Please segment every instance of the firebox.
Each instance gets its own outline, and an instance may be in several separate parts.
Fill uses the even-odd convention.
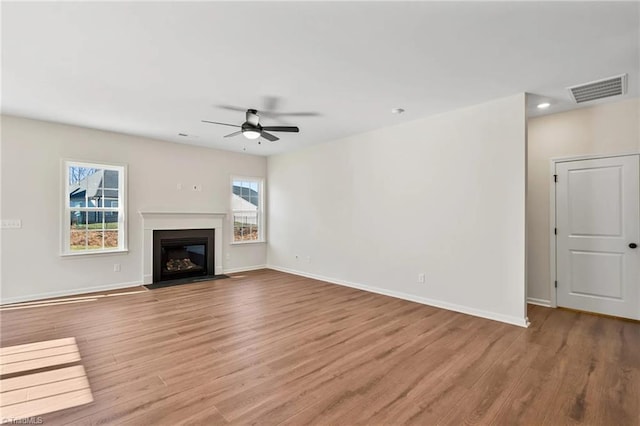
[[[215,229],[190,229],[186,230],[179,229],[175,230],[153,230],[153,282],[155,283],[193,278],[197,279],[205,277],[211,277],[215,275],[214,262],[214,245]]]

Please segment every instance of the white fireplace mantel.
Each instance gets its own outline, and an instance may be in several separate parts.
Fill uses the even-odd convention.
[[[223,268],[223,243],[223,225],[226,217],[226,213],[207,212],[182,212],[160,211],[140,211],[139,213],[143,221],[143,280],[144,284],[151,284],[153,281],[153,230],[160,230],[183,229],[215,229],[214,256],[215,270],[215,274],[222,274]]]

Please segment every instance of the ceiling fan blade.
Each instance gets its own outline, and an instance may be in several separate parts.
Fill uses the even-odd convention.
[[[280,103],[280,99],[278,97],[274,96],[264,96],[263,99],[264,110],[271,111],[277,110],[278,108],[278,104]]]
[[[279,140],[279,138],[274,135],[271,134],[264,131],[262,131],[261,134],[261,136],[268,140],[273,142]]]
[[[316,112],[282,112],[263,110],[260,114],[265,117],[274,118],[290,116],[305,117],[314,117],[322,115]]]
[[[225,138],[232,137],[242,134],[242,131],[237,131],[235,132],[234,132],[230,134],[228,134],[224,136]]]
[[[236,127],[240,127],[242,126],[232,124],[217,122],[205,120],[201,120],[202,122],[212,124],[222,125]]]
[[[299,132],[299,128],[295,126],[267,126],[261,128],[264,130],[278,132]]]
[[[241,112],[245,112],[246,110],[246,108],[239,107],[228,105],[217,105],[218,108],[234,111]]]

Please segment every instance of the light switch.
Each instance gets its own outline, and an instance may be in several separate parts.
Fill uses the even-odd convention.
[[[2,220],[1,223],[1,228],[4,229],[17,229],[21,228],[21,220],[17,219],[13,220]]]

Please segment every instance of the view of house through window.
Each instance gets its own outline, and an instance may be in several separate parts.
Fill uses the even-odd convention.
[[[65,166],[66,177],[65,206],[65,216],[67,223],[64,229],[64,253],[75,253],[93,251],[108,251],[124,249],[124,232],[123,228],[124,218],[123,184],[124,178],[124,167],[85,163],[81,163],[66,161]]]
[[[263,232],[261,224],[262,216],[262,193],[262,181],[257,179],[238,178],[232,180],[232,208],[233,230],[233,242],[261,241]]]

